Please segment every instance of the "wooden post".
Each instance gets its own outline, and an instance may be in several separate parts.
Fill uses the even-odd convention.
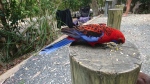
[[[124,6],[122,5],[115,5],[115,8],[119,8],[123,10]]]
[[[113,0],[112,3],[112,8],[115,8],[116,3],[117,5],[117,0]]]
[[[121,21],[123,12],[123,10],[119,8],[115,8],[117,9],[109,9],[108,14],[107,26],[109,26],[117,29],[120,30]]]
[[[114,0],[105,0],[105,9],[104,16],[107,16],[108,11],[109,7],[109,3],[113,1]]]
[[[83,45],[71,46],[69,47],[70,51],[70,60],[71,70],[72,84],[136,84],[137,79],[139,71],[140,71],[141,65],[140,55],[137,48],[131,43],[127,41],[124,45],[121,46],[122,50],[115,51],[111,51],[111,49],[110,48],[104,49],[101,48],[103,47],[92,47]]]

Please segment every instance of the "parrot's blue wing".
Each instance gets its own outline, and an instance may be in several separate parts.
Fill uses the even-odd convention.
[[[66,38],[54,44],[47,47],[42,50],[41,51],[39,54],[40,55],[44,54],[48,54],[56,50],[61,47],[73,42],[75,40],[68,39]]]
[[[95,42],[99,40],[99,39],[103,37],[104,33],[103,31],[99,37],[97,36],[87,36],[83,34],[81,37],[83,39],[88,42]]]

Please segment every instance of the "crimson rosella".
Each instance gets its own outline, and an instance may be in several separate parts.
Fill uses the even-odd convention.
[[[111,42],[113,42],[117,44],[121,44],[122,42],[122,45],[125,41],[125,38],[122,32],[121,31],[111,27],[106,26],[106,24],[102,23],[100,24],[92,24],[77,26],[73,28],[62,28],[61,31],[62,32],[67,35],[68,35],[68,37],[50,46],[45,48],[43,51],[45,51],[50,50],[48,49],[54,50],[62,46],[66,45],[75,41],[86,42],[92,46],[95,46],[97,44],[101,44]]]
[[[95,46],[95,44],[101,44],[109,42],[113,42],[117,44],[123,43],[125,42],[125,38],[122,32],[114,28],[112,28],[105,25],[107,24],[90,24],[86,25],[78,26],[74,28],[62,28],[61,31],[62,32],[68,35],[69,37],[67,38],[75,41],[81,40],[79,41],[84,41],[88,42],[91,46]]]

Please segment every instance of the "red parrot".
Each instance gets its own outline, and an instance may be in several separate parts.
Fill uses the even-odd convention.
[[[117,44],[123,43],[122,44],[125,42],[125,38],[122,32],[114,28],[106,26],[107,25],[102,23],[100,24],[90,24],[86,25],[78,26],[74,28],[62,28],[61,31],[62,32],[65,34],[67,34],[69,36],[68,39],[71,39],[75,41],[84,41],[88,42],[91,46],[95,46],[95,44],[101,44],[109,42],[115,42]]]
[[[95,46],[97,44],[101,44],[109,42],[115,42],[117,44],[125,43],[125,38],[122,32],[114,28],[112,28],[105,25],[107,24],[102,23],[100,24],[92,24],[77,26],[73,28],[68,28],[70,27],[64,28],[62,28],[61,31],[62,32],[67,35],[69,36],[58,42],[43,49],[40,53],[50,52],[54,50],[58,49],[58,48],[73,42],[88,42],[91,46]]]

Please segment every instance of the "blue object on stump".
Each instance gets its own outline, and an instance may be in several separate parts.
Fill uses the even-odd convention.
[[[39,55],[48,54],[58,49],[59,48],[64,46],[68,44],[73,42],[75,40],[71,40],[66,38],[62,40],[49,46],[48,46],[42,50],[41,51],[39,54]]]

